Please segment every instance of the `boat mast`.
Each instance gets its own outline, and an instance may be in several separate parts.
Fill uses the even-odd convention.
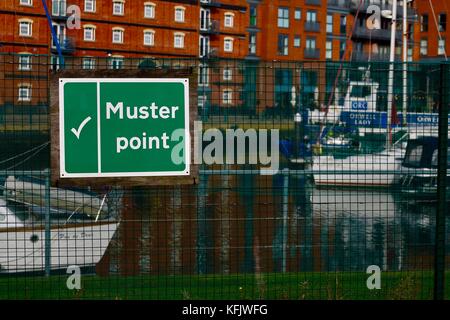
[[[393,0],[392,5],[392,20],[391,27],[390,58],[390,62],[388,80],[388,95],[387,100],[388,98],[387,115],[387,128],[386,147],[387,149],[391,147],[392,140],[391,137],[391,130],[392,114],[391,116],[393,101],[393,92],[394,72],[395,50],[395,40],[397,21],[396,23],[397,17],[397,0]]]
[[[412,1],[410,0],[403,0],[403,97],[402,120],[402,125],[405,126],[406,124],[407,105],[408,99],[407,92],[408,94],[407,85],[408,85],[407,80],[407,60],[408,40],[408,36],[407,13],[407,3]]]

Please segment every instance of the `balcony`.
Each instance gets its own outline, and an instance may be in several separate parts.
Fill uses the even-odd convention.
[[[305,4],[307,5],[311,5],[320,6],[321,4],[321,0],[305,0]]]
[[[304,26],[304,30],[310,32],[320,32],[320,23],[316,22],[312,22],[306,21]]]
[[[213,20],[208,23],[206,27],[207,28],[202,28],[200,29],[200,33],[203,34],[216,35],[220,33],[220,22],[217,20]]]
[[[392,4],[388,3],[385,3],[385,1],[379,0],[363,0],[360,9],[361,12],[366,12],[367,8],[371,5],[375,5],[379,7],[382,11],[385,10],[391,10],[392,12]],[[352,12],[356,12],[358,9],[360,4],[360,0],[351,0],[349,4],[348,5],[350,9]],[[407,15],[411,20],[415,20],[416,15],[416,11],[412,8],[407,8]],[[402,6],[398,5],[397,10],[397,14],[398,18],[404,17],[403,16],[403,10]]]
[[[210,47],[208,53],[207,53],[204,55],[200,55],[200,58],[205,60],[218,58],[219,53],[219,49],[216,47]]]
[[[348,0],[328,0],[327,3],[328,8],[330,9],[339,10],[343,10],[348,11],[349,9],[349,4]]]
[[[204,7],[216,8],[220,8],[222,6],[222,2],[221,4],[220,0],[200,0],[200,5]]]
[[[386,41],[390,41],[391,35],[391,30],[387,29],[375,29],[371,30],[364,27],[357,26],[353,34],[353,38],[365,39],[367,40]],[[400,31],[396,31],[395,39],[399,41],[402,39],[402,35]]]
[[[304,50],[304,58],[309,59],[320,59],[320,49],[306,48]]]
[[[372,62],[389,62],[390,58],[390,57],[389,53],[373,53],[369,54],[368,52],[367,52],[356,51],[352,52],[351,60],[357,62],[368,62],[369,60]],[[400,55],[395,55],[395,60],[396,62],[400,62],[402,58],[401,57]]]
[[[74,39],[65,37],[63,36],[59,36],[59,43],[62,53],[66,54],[70,54],[74,52],[75,50],[75,43]],[[57,51],[57,48],[55,43],[53,41],[52,46],[52,51],[55,52]]]

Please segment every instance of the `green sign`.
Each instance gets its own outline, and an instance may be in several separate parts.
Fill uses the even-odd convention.
[[[66,78],[59,81],[60,177],[65,178],[105,177],[167,176],[189,175],[190,161],[189,117],[189,79],[140,79]]]

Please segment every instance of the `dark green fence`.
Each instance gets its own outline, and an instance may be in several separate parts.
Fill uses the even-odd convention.
[[[9,55],[0,55],[0,276],[0,298],[5,299],[51,298],[158,299],[419,299],[450,298],[449,270],[450,265],[446,183],[448,110],[448,65],[435,63],[407,63],[405,83],[402,64],[395,64],[393,91],[388,87],[389,63],[361,63],[254,61],[211,59],[207,60],[104,57],[66,58],[64,66],[59,65],[54,57]],[[230,129],[278,130],[279,138],[279,172],[262,175],[258,164],[201,164],[198,184],[194,186],[144,187],[125,188],[114,186],[74,188],[50,188],[49,83],[51,76],[60,69],[175,69],[193,67],[198,77],[198,120],[202,122],[203,134],[216,127],[221,132]],[[387,130],[388,109],[395,109],[391,114],[392,130]],[[386,150],[385,142],[391,134],[393,147]],[[369,116],[359,117],[358,113],[374,108]],[[81,288],[77,287],[77,266],[81,273]],[[434,153],[438,146],[443,150],[439,157]],[[402,126],[404,110],[408,124]],[[388,98],[391,91],[393,104]]]

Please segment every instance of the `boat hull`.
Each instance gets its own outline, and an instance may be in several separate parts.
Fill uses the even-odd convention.
[[[110,241],[118,227],[119,222],[103,221],[101,222],[60,226],[52,226],[51,231],[51,251],[50,268],[53,270],[66,268],[72,265],[83,267],[94,266],[98,263],[105,253]],[[0,273],[16,273],[41,271],[45,269],[45,229],[41,226],[29,227],[8,228],[0,229]]]

